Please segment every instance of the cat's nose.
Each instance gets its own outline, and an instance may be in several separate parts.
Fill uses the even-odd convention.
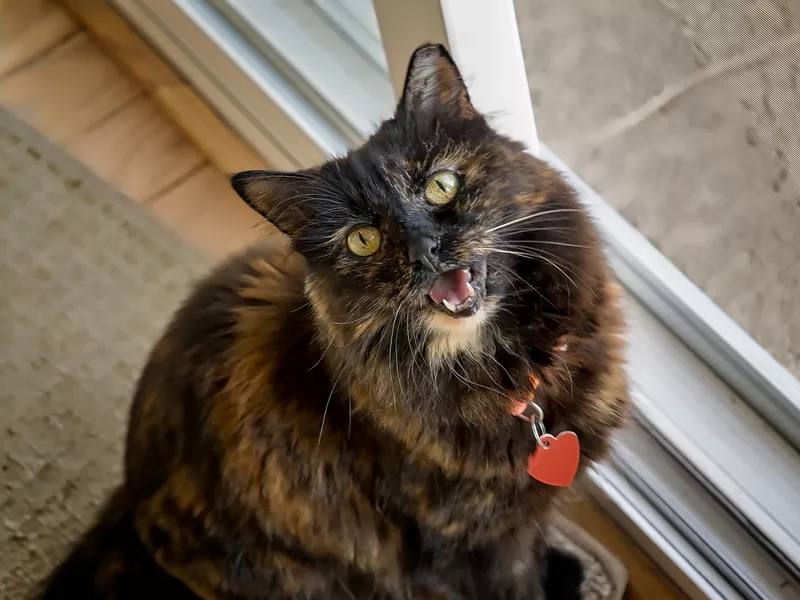
[[[422,233],[418,233],[411,236],[408,242],[408,250],[409,260],[414,264],[419,264],[433,272],[438,272],[440,264],[438,256],[439,240],[434,236]]]

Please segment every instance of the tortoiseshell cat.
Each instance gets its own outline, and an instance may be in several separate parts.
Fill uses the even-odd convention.
[[[240,196],[292,239],[293,253],[275,236],[224,263],[197,287],[154,349],[136,390],[127,441],[125,480],[91,530],[45,584],[45,599],[412,599],[576,599],[582,575],[577,563],[546,548],[542,532],[558,490],[528,476],[528,456],[538,448],[529,424],[509,414],[510,399],[534,393],[549,432],[575,431],[581,443],[581,468],[603,455],[628,403],[622,364],[621,320],[615,290],[594,229],[572,190],[554,170],[524,152],[521,145],[495,133],[473,106],[455,65],[443,47],[428,45],[414,52],[397,112],[361,148],[318,167],[297,173],[244,172],[231,179]]]

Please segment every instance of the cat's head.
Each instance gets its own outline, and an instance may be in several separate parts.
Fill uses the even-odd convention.
[[[233,187],[256,210],[290,237],[296,250],[305,256],[309,267],[308,292],[319,321],[331,331],[340,333],[343,341],[362,339],[364,352],[399,343],[425,348],[434,362],[464,353],[481,354],[485,332],[534,325],[557,335],[570,311],[579,310],[580,289],[594,274],[587,270],[587,253],[596,251],[593,231],[572,192],[555,172],[526,153],[520,144],[496,133],[473,106],[457,67],[442,46],[428,45],[420,47],[411,58],[403,94],[393,118],[384,122],[362,147],[320,166],[296,173],[249,171],[233,176]]]

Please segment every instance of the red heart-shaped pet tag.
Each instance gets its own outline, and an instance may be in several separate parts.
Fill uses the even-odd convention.
[[[547,447],[538,446],[536,450],[530,454],[528,461],[528,472],[531,477],[541,482],[552,486],[565,487],[571,484],[577,472],[580,459],[580,447],[577,435],[571,431],[564,431],[556,437],[549,434],[542,435],[541,440]]]

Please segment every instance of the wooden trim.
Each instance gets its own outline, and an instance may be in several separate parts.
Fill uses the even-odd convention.
[[[635,543],[613,520],[603,509],[593,502],[584,492],[566,501],[561,508],[565,516],[573,523],[581,527],[621,560],[627,569],[629,582],[624,600],[646,600],[650,599],[667,600],[688,600],[688,598],[664,572]]]
[[[169,63],[147,44],[135,29],[124,20],[107,0],[58,0],[56,1],[84,25],[97,45],[122,67],[124,71],[140,83],[149,97],[164,111],[209,158],[221,171],[230,172],[267,167],[266,162],[217,115],[189,84],[175,71]]]

